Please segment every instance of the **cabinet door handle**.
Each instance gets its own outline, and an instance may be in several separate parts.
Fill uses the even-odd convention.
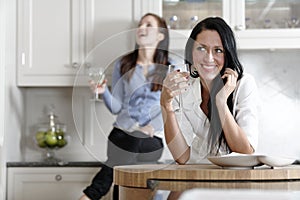
[[[75,62],[73,64],[72,62],[72,67],[75,69],[79,68],[80,64],[79,66],[79,63]]]
[[[62,176],[58,174],[58,175],[55,176],[55,180],[57,181],[61,181],[62,180]]]
[[[26,63],[26,54],[23,52],[22,51],[21,58],[21,64],[23,67]]]

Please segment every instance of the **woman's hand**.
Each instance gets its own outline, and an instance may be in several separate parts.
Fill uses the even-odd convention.
[[[87,195],[82,195],[79,200],[89,200],[91,199],[86,196]]]
[[[107,79],[105,79],[101,84],[97,84],[92,80],[89,81],[90,88],[92,92],[100,94],[103,94],[105,91],[106,86],[107,82]]]
[[[234,90],[236,88],[238,75],[237,72],[229,68],[226,68],[224,74],[221,78],[223,79],[227,78],[227,80],[224,86],[218,93],[216,96],[216,103],[222,105],[226,104],[227,100],[230,95]]]
[[[166,111],[173,111],[172,105],[172,101],[174,97],[178,95],[185,90],[188,86],[189,73],[187,72],[173,71],[167,75],[163,82],[163,87],[162,89],[160,102],[161,106],[165,108]]]
[[[140,131],[149,136],[152,137],[154,136],[154,131],[155,133],[154,127],[153,129],[152,125],[148,124],[148,125],[141,127],[139,127],[139,131]]]

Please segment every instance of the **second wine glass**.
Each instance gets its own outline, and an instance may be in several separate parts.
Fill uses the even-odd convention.
[[[89,71],[89,76],[91,81],[93,81],[93,85],[94,83],[96,88],[93,91],[93,99],[91,99],[97,101],[101,100],[100,95],[98,92],[98,91],[97,87],[102,84],[105,78],[104,68],[100,67],[96,68],[97,67],[93,68],[90,68]]]

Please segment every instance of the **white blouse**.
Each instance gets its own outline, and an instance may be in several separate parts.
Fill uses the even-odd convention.
[[[191,86],[186,92],[182,93],[183,104],[179,110],[179,102],[177,97],[173,102],[174,110],[181,130],[187,143],[191,148],[189,163],[198,163],[205,162],[208,152],[208,135],[210,124],[209,120],[200,107],[202,101],[201,96],[201,89],[199,81],[199,78],[195,79],[191,77]],[[242,78],[238,81],[237,86],[233,94],[233,115],[236,121],[246,134],[250,143],[255,150],[258,142],[258,108],[259,104],[257,88],[254,78],[248,74],[244,74]],[[220,155],[228,154],[225,144],[222,144],[218,153]]]

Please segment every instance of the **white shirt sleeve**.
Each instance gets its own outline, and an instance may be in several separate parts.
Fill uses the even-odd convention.
[[[244,74],[243,78],[238,82],[237,88],[234,93],[234,98],[233,100],[234,104],[233,111],[233,115],[239,126],[243,129],[246,134],[248,139],[254,150],[257,148],[258,142],[258,123],[259,119],[258,118],[258,114],[260,102],[259,100],[257,87],[254,78],[248,74]]]

